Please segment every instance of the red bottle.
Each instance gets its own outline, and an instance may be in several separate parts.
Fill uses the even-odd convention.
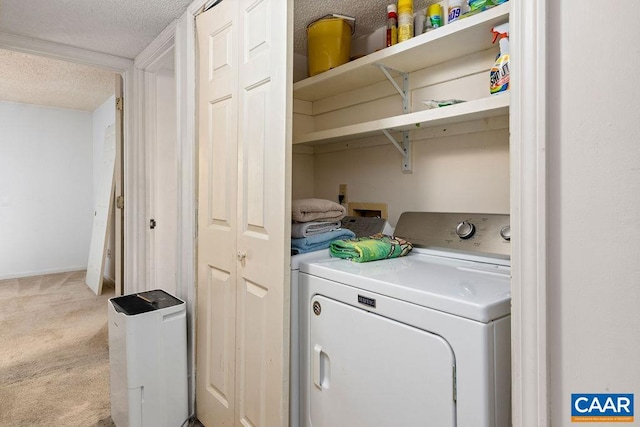
[[[388,17],[387,19],[386,42],[386,47],[391,46],[397,44],[398,40],[397,17],[397,9],[395,4],[391,4],[387,6],[387,13]]]

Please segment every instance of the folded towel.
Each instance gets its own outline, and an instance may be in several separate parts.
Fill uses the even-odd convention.
[[[297,199],[292,201],[292,220],[298,222],[325,221],[337,221],[342,219],[346,214],[346,209],[341,205],[332,201],[323,199]]]
[[[364,262],[403,256],[409,253],[413,247],[412,243],[400,238],[378,234],[368,237],[364,237],[345,240],[335,240],[330,243],[330,250],[331,256],[347,259],[357,262]]]
[[[298,254],[310,252],[328,248],[331,242],[336,239],[349,239],[355,237],[355,235],[352,231],[345,229],[340,229],[303,238],[291,238],[291,254]]]
[[[297,223],[293,223],[291,227],[291,236],[294,238],[300,238],[309,237],[314,235],[336,230],[340,228],[342,222],[338,221],[313,221],[315,222]]]

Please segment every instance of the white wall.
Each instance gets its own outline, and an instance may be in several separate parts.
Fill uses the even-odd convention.
[[[351,202],[386,203],[388,208],[388,220],[394,227],[401,213],[407,211],[501,213],[506,215],[510,210],[509,132],[507,115],[483,120],[418,129],[411,132],[413,172],[409,174],[402,173],[400,152],[381,134],[377,137],[305,147],[294,146],[292,174],[292,193],[294,198],[317,197],[337,201],[339,184],[347,184],[347,200]],[[298,101],[294,103],[294,135],[360,123],[400,114],[402,110],[402,98],[387,80],[367,87],[339,94],[313,102]],[[495,60],[497,47],[409,73],[410,112],[426,110],[423,100],[451,99],[474,100],[489,96],[489,68]]]
[[[86,269],[92,223],[92,120],[91,113],[79,111],[0,102],[0,279],[75,270]]]
[[[635,1],[616,2],[615,20],[602,27],[602,14],[594,7],[579,7],[573,2],[547,2],[550,27],[548,61],[550,71],[548,157],[549,226],[548,283],[549,371],[552,426],[570,425],[571,393],[635,393],[636,420],[640,409],[640,93],[637,74],[640,69],[640,51],[638,47],[640,12]]]
[[[92,115],[93,149],[93,206],[95,207],[97,203],[95,196],[97,193],[99,182],[99,167],[102,163],[102,158],[106,128],[115,123],[115,94],[94,111]],[[115,282],[115,251],[114,247],[115,237],[115,217],[114,219],[115,210],[111,214],[111,228],[107,242],[107,256],[104,269],[104,276]]]
[[[350,202],[387,203],[389,220],[394,227],[402,211],[509,213],[509,168],[508,129],[499,130],[427,140],[416,140],[413,144],[413,174],[402,174],[400,153],[391,143],[371,148],[350,150],[309,156],[297,155],[294,159],[294,180],[299,169],[304,169],[313,174],[313,194],[294,183],[294,197],[318,197],[337,201],[339,184],[347,184],[347,197]],[[313,157],[313,168],[308,168],[301,159]],[[298,183],[306,181],[301,178]]]

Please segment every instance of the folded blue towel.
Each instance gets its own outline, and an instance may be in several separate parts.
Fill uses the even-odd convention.
[[[291,234],[292,238],[300,238],[309,237],[315,235],[320,234],[339,229],[341,225],[341,221],[311,221],[313,222],[299,223],[292,223],[291,228]]]
[[[332,231],[326,232],[303,238],[291,238],[291,254],[297,254],[306,253],[328,248],[330,245],[331,241],[338,239],[347,239],[354,238],[355,234],[351,230],[345,229],[340,229]]]

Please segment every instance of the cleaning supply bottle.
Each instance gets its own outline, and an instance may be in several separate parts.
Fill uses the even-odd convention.
[[[426,18],[425,14],[426,10],[424,9],[416,12],[414,18],[414,36],[418,36],[424,33],[425,25],[425,18]]]
[[[396,4],[391,4],[387,6],[387,19],[386,42],[387,47],[397,44],[398,40],[397,15]]]
[[[413,0],[398,0],[398,43],[408,40],[413,37],[414,33],[413,22],[414,24],[413,11]]]
[[[464,1],[462,0],[449,0],[448,9],[448,19],[447,24],[451,23],[459,19],[462,14],[462,9]]]
[[[508,37],[509,29],[509,23],[496,26],[491,30],[494,35],[493,44],[499,37],[500,52],[493,66],[490,71],[490,93],[495,94],[509,90],[509,41]]]
[[[427,31],[439,28],[443,25],[442,9],[440,4],[436,3],[429,6],[427,10],[427,21],[425,26]]]

